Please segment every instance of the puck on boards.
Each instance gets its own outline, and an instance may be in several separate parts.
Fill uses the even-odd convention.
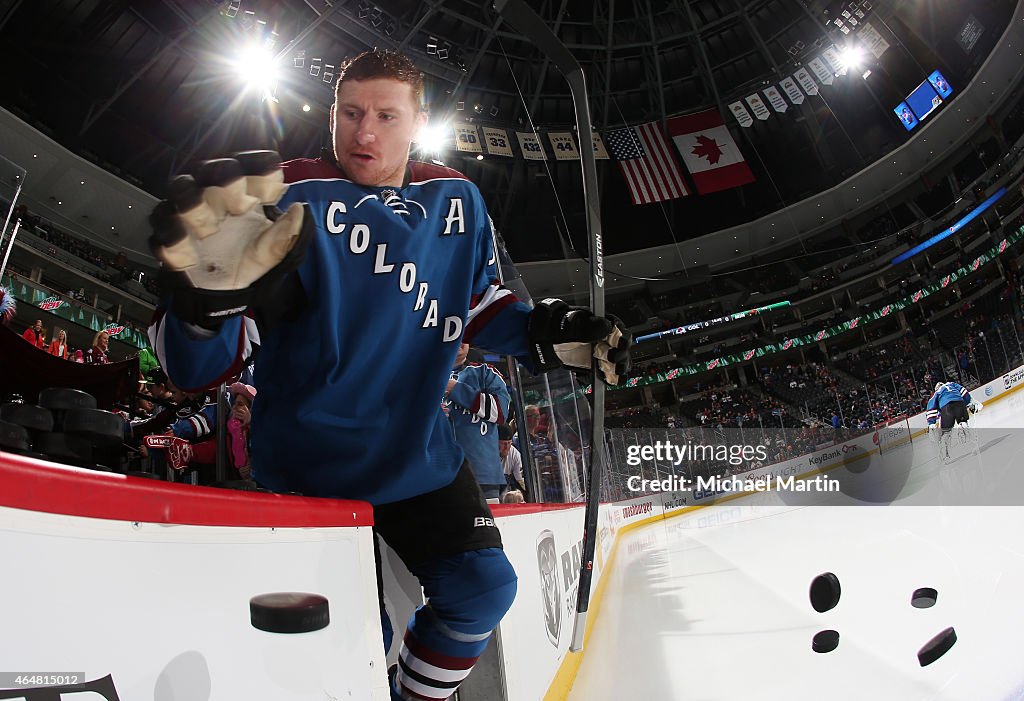
[[[301,592],[277,592],[258,595],[250,598],[250,613],[251,623],[255,628],[269,632],[290,634],[311,632],[325,628],[330,623],[328,600],[321,595]]]
[[[91,395],[83,391],[70,388],[55,387],[41,390],[39,394],[39,405],[52,410],[97,409],[96,399]]]
[[[839,643],[840,636],[838,632],[834,630],[824,630],[815,634],[812,640],[812,651],[819,653],[827,653],[836,649]]]
[[[29,404],[8,403],[0,407],[0,419],[19,425],[31,431],[40,432],[48,432],[53,430],[53,416],[49,410],[40,406]]]
[[[935,605],[937,598],[937,592],[934,588],[924,587],[913,591],[911,603],[914,608],[929,608]]]
[[[950,650],[956,642],[957,638],[955,631],[953,627],[949,627],[938,634],[930,640],[918,651],[917,655],[919,662],[922,667],[929,665],[937,660]]]
[[[811,604],[815,611],[822,613],[834,608],[838,604],[841,593],[841,587],[837,576],[829,571],[814,578],[810,588],[810,598]]]
[[[25,452],[29,450],[30,445],[28,432],[24,427],[4,421],[0,421],[0,450],[19,452]]]
[[[111,445],[120,443],[124,439],[125,423],[124,419],[120,416],[111,412],[97,409],[78,409],[65,411],[64,420],[64,432],[70,434],[86,438],[95,445]]]
[[[38,452],[46,455],[47,459],[59,462],[67,460],[75,462],[79,461],[82,457],[69,442],[63,433],[52,432],[38,434],[33,441],[33,449]]]

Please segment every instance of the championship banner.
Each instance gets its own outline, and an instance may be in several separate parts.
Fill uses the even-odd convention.
[[[507,134],[504,129],[489,127],[481,127],[484,137],[484,144],[488,154],[509,157],[513,157],[513,152],[510,145]]]
[[[549,132],[548,137],[556,160],[580,160],[580,155],[570,132]]]
[[[815,57],[808,62],[808,65],[821,83],[828,86],[832,85],[834,81],[834,76],[831,70],[825,64],[820,57]]]
[[[890,45],[869,22],[865,22],[857,35],[858,39],[864,47],[874,55],[876,59],[880,58],[890,46]]]
[[[610,157],[605,145],[602,137],[597,131],[592,132],[595,157],[598,160],[610,160]]]
[[[796,83],[791,77],[785,77],[780,83],[781,87],[788,97],[791,102],[796,105],[801,105],[804,101],[805,97],[799,86]]]
[[[819,92],[818,87],[811,75],[805,68],[802,67],[794,73],[794,77],[802,88],[805,93],[809,95],[817,95]]]
[[[540,141],[535,133],[526,133],[516,132],[524,159],[531,160],[547,160],[546,155]]]
[[[786,112],[788,108],[788,104],[785,100],[782,95],[776,87],[772,86],[764,89],[764,93],[768,98],[769,102],[775,111],[782,113]]]
[[[455,143],[458,151],[476,153],[482,153],[482,149],[479,140],[476,126],[462,123],[454,123],[453,128],[455,135]]]
[[[741,101],[736,101],[736,102],[729,104],[729,109],[736,118],[741,127],[748,128],[753,124],[753,119]]]
[[[759,120],[764,121],[769,119],[771,113],[762,99],[757,93],[746,97],[746,101],[750,106],[753,111],[755,117]]]

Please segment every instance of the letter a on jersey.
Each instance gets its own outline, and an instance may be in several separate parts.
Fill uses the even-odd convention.
[[[456,225],[455,234],[465,234],[465,229],[463,207],[463,203],[461,198],[452,198],[450,201],[449,211],[445,218],[446,228],[441,235],[451,235],[453,232],[453,224]]]

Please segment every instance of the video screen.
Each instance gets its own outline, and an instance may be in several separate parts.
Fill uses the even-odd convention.
[[[940,71],[937,70],[929,75],[928,80],[940,97],[947,99],[953,92],[953,90]]]
[[[918,121],[922,121],[927,118],[930,114],[942,104],[942,99],[929,82],[925,81],[914,90],[907,98],[906,102],[917,117]]]
[[[918,120],[906,102],[901,102],[894,110],[900,121],[907,131],[910,131],[916,127],[918,123]]]

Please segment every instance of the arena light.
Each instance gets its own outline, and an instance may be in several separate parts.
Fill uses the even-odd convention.
[[[847,46],[839,52],[840,69],[844,74],[850,70],[858,69],[864,61],[864,52],[861,48],[854,46]]]
[[[247,86],[256,90],[265,96],[272,94],[277,84],[277,66],[274,59],[274,54],[264,46],[256,43],[247,46],[241,51],[234,65],[239,75],[245,82]]]
[[[418,148],[421,152],[435,154],[440,153],[447,137],[450,132],[450,127],[446,125],[431,125],[427,124],[420,132],[416,140]]]

